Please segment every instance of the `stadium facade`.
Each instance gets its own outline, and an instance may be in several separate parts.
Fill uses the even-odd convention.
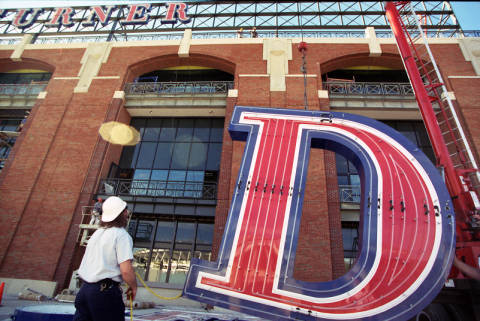
[[[236,2],[192,1],[174,6],[165,3],[71,8],[4,9],[0,23],[0,127],[2,135],[0,186],[0,275],[2,279],[47,281],[55,292],[68,286],[73,272],[78,266],[85,247],[80,246],[82,215],[97,197],[119,195],[127,201],[133,213],[128,229],[134,240],[135,268],[151,286],[182,289],[192,256],[214,261],[218,252],[235,186],[245,143],[231,140],[228,127],[235,105],[344,112],[367,116],[382,121],[404,134],[435,162],[435,158],[401,59],[385,18],[383,3],[295,1]],[[360,177],[354,165],[338,154],[318,149],[311,150],[294,272],[294,278],[305,281],[328,281],[339,277],[354,264],[359,242]],[[417,12],[422,18],[429,44],[477,159],[480,142],[480,34],[461,30],[447,2],[419,2]],[[140,142],[133,147],[106,143],[98,134],[99,127],[108,120],[129,124],[140,132]]]

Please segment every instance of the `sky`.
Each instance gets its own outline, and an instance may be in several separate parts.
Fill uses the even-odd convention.
[[[450,1],[456,16],[459,21],[460,25],[463,30],[480,30],[480,21],[479,17],[480,9],[480,1],[471,2],[469,1]]]
[[[451,1],[452,6],[463,30],[480,30],[480,19],[478,18],[480,11],[480,1]],[[0,0],[0,8],[22,8],[45,7],[65,6],[66,1],[48,0],[35,1],[27,0]],[[71,0],[66,3],[71,6],[83,5],[106,4],[142,3],[151,2],[156,2],[158,1],[146,0],[132,0],[128,1],[124,0]],[[168,2],[164,0],[160,0],[157,2]]]

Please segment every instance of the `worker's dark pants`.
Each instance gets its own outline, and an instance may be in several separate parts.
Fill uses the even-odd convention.
[[[83,282],[82,286],[75,300],[75,306],[76,310],[73,321],[125,321],[125,307],[122,296],[122,291],[117,282],[107,281],[100,281],[96,283],[89,283]]]

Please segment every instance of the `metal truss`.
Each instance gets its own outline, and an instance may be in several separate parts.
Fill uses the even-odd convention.
[[[259,32],[294,30],[298,32],[309,31],[320,31],[361,30],[369,26],[379,30],[390,30],[385,14],[384,3],[380,1],[325,2],[321,1],[185,1],[188,5],[188,16],[192,19],[187,23],[162,23],[166,10],[166,2],[151,2],[150,18],[144,25],[123,25],[119,22],[128,15],[128,5],[117,5],[108,23],[104,25],[97,21],[91,26],[85,26],[81,23],[90,16],[90,7],[76,7],[72,17],[74,22],[73,26],[67,27],[61,25],[57,27],[48,27],[44,24],[52,19],[56,8],[45,8],[32,25],[24,29],[18,29],[12,23],[17,13],[16,9],[3,10],[0,20],[0,34],[11,36],[19,36],[24,33],[28,33],[46,36],[51,35],[99,35],[104,34],[109,41],[114,41],[122,38],[126,39],[139,33],[154,33],[163,32],[169,35],[176,31],[180,33],[185,29],[189,28],[196,32],[213,32],[237,30],[242,28],[246,30],[256,27]],[[415,11],[422,17],[423,29],[431,31],[448,31],[453,35],[461,30],[453,11],[448,1],[419,1],[413,3]]]

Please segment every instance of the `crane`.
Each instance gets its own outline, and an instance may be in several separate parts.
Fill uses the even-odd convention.
[[[444,172],[445,182],[451,196],[456,214],[457,250],[457,256],[464,257],[469,264],[479,268],[477,259],[480,254],[480,243],[476,242],[480,239],[480,234],[474,226],[475,216],[479,214],[480,208],[479,194],[480,188],[480,173],[467,137],[441,75],[427,40],[426,34],[420,23],[420,17],[415,11],[410,1],[387,2],[385,10],[403,62],[411,83],[431,142],[437,159],[437,167]]]

